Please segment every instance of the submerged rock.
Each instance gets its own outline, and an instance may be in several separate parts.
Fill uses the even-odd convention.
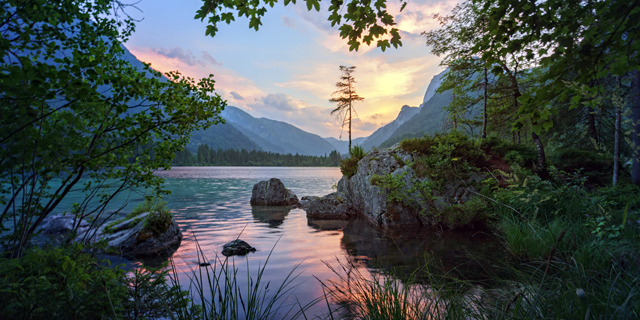
[[[271,178],[270,180],[260,182],[254,185],[250,202],[253,205],[283,206],[298,204],[298,197],[291,190],[287,189],[279,179],[275,178]]]
[[[356,211],[351,202],[343,192],[334,192],[323,197],[310,200],[306,210],[308,218],[319,220],[347,220],[356,216]]]
[[[246,242],[240,239],[236,239],[227,243],[223,245],[223,249],[222,254],[227,257],[235,255],[245,255],[250,252],[255,252],[256,248],[252,247]]]

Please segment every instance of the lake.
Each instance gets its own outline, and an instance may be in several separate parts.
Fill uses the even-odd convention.
[[[186,289],[193,271],[200,268],[196,240],[208,261],[215,264],[216,257],[221,258],[222,245],[239,237],[258,249],[244,257],[230,258],[238,270],[240,288],[246,287],[248,267],[254,280],[258,270],[271,254],[262,281],[271,283],[272,288],[280,284],[297,264],[295,284],[299,284],[286,303],[305,303],[324,295],[318,279],[324,282],[340,280],[327,265],[340,269],[337,259],[351,263],[365,273],[387,274],[393,269],[399,274],[408,273],[430,262],[430,268],[453,276],[457,274],[470,279],[483,279],[481,261],[496,260],[499,245],[479,229],[452,233],[441,229],[425,230],[418,234],[398,234],[393,237],[383,235],[366,221],[356,220],[349,223],[342,221],[309,221],[304,210],[279,207],[250,206],[249,202],[254,183],[274,177],[278,178],[300,198],[305,195],[322,196],[335,191],[333,187],[341,177],[340,168],[238,167],[175,167],[168,171],[160,171],[155,174],[165,178],[165,185],[172,193],[164,197],[182,230],[184,237],[176,251],[170,255],[179,271],[180,282]],[[138,203],[143,201],[144,193],[135,191],[122,196],[119,205],[126,200],[125,214]],[[155,265],[167,260],[169,256],[126,263],[130,267],[139,267],[144,264]],[[311,310],[312,315],[327,311],[323,301]]]

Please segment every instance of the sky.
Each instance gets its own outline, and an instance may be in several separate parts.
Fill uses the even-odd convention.
[[[441,58],[431,54],[421,33],[439,28],[439,24],[433,17],[435,13],[448,14],[458,1],[412,0],[400,14],[400,1],[388,0],[389,12],[394,15],[402,38],[403,46],[397,49],[391,48],[383,52],[372,44],[371,48],[364,45],[357,51],[349,52],[346,40],[340,38],[338,29],[328,22],[328,1],[321,2],[321,12],[307,11],[304,1],[286,7],[280,2],[268,10],[258,31],[248,28],[248,19],[238,18],[229,25],[221,23],[216,37],[205,36],[206,22],[193,19],[203,0],[141,0],[136,6],[139,10],[130,7],[126,12],[138,20],[136,30],[125,45],[139,60],[150,63],[152,68],[164,72],[178,70],[184,75],[197,79],[213,74],[216,82],[216,91],[232,106],[240,108],[255,117],[284,121],[304,130],[321,136],[347,139],[348,135],[340,120],[329,113],[336,105],[329,102],[340,75],[339,66],[357,66],[353,75],[357,83],[355,89],[365,100],[356,104],[358,118],[353,120],[352,138],[367,136],[380,127],[395,119],[403,105],[417,106],[421,104],[430,79],[444,69],[439,65]]]

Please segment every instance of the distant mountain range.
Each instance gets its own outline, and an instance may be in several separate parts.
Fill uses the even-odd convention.
[[[187,146],[188,150],[195,153],[199,145],[206,144],[215,149],[241,149],[266,151],[275,153],[323,156],[335,150],[344,155],[348,153],[348,141],[335,139],[331,137],[325,138],[305,131],[285,122],[262,118],[256,118],[236,107],[227,106],[221,115],[226,120],[226,124],[213,125],[207,129],[194,132]],[[378,129],[368,137],[357,138],[352,140],[352,145],[361,145],[367,150],[377,147],[385,147],[390,146],[408,137],[419,137],[425,134],[432,134],[443,130],[446,118],[446,112],[443,108],[451,102],[451,96],[450,92],[440,93],[435,93],[446,70],[432,78],[425,93],[422,104],[418,107],[403,105],[396,119]],[[143,64],[125,48],[125,58],[135,66],[141,69]]]

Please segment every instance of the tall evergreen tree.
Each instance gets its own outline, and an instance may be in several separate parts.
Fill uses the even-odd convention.
[[[329,101],[333,103],[337,103],[337,107],[331,111],[332,115],[337,115],[342,121],[342,127],[348,123],[349,145],[349,152],[351,155],[351,149],[352,141],[351,137],[352,129],[352,121],[353,113],[356,113],[354,107],[355,102],[364,100],[366,98],[360,96],[356,93],[354,85],[356,82],[352,74],[355,70],[356,66],[345,67],[347,66],[340,66],[339,68],[342,73],[341,81],[337,82],[336,86],[338,90],[333,93],[332,96],[338,96],[335,98],[331,98]]]

